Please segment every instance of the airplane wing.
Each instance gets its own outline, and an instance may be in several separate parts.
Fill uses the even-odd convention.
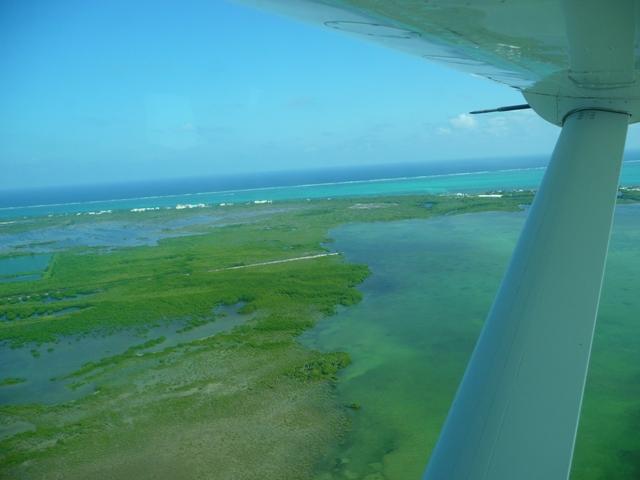
[[[338,30],[505,84],[520,90],[535,112],[563,129],[504,278],[465,373],[424,476],[427,480],[526,479],[566,479],[569,475],[597,312],[628,123],[638,121],[640,100],[636,52],[640,6],[637,0],[360,0],[242,0]]]
[[[567,64],[567,46],[560,3],[556,1],[516,1],[506,2],[493,0],[459,1],[362,0],[346,1],[299,1],[247,0],[242,2],[273,9],[285,14],[382,44],[450,67],[486,77],[516,88],[525,88]]]
[[[638,20],[638,9],[636,0],[617,0],[613,3],[603,0],[296,0],[235,0],[241,3],[273,11],[370,41],[466,72],[488,78],[519,90],[544,119],[561,126],[565,113],[582,105],[574,99],[592,98],[591,107],[611,108],[611,97],[626,104],[634,122],[640,113],[640,90],[633,72],[619,67],[618,63],[634,61],[636,44],[635,24]],[[610,23],[610,28],[603,28],[603,18]]]

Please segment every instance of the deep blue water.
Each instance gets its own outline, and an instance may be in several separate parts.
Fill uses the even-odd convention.
[[[400,164],[240,175],[168,180],[154,182],[53,188],[36,190],[0,191],[0,219],[7,219],[31,216],[68,214],[140,208],[175,208],[179,205],[218,205],[222,204],[354,196],[412,194],[436,194],[462,192],[480,192],[496,190],[536,189],[543,175],[546,158],[527,157],[515,159],[457,161],[420,164]],[[640,185],[640,161],[625,161],[622,176],[622,185]]]
[[[161,196],[271,187],[343,182],[389,178],[410,177],[490,170],[544,166],[548,159],[544,157],[523,157],[510,159],[484,159],[457,161],[445,161],[425,163],[398,163],[383,165],[375,165],[269,172],[257,172],[209,177],[169,179],[145,182],[76,186],[15,190],[0,190],[0,207],[12,207],[81,202]]]

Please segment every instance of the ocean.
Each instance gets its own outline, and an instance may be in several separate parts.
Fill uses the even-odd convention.
[[[36,190],[0,190],[0,218],[5,220],[24,217],[157,208],[178,208],[186,206],[198,206],[354,196],[466,193],[537,188],[545,171],[544,158],[529,157],[524,159],[453,162],[442,162],[427,164],[405,164],[253,174],[169,180],[153,182],[40,189]],[[623,165],[621,184],[625,186],[640,185],[640,160],[628,160]]]

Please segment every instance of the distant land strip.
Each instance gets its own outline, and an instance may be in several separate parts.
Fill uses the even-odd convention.
[[[209,272],[217,272],[221,271],[241,269],[255,267],[260,266],[277,264],[297,261],[313,259],[330,256],[339,255],[339,252],[334,252],[330,253],[327,253],[305,256],[286,259],[269,261],[256,263],[252,264],[228,267],[216,269],[209,270]]]

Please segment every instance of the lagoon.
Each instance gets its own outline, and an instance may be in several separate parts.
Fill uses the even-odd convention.
[[[19,255],[0,258],[0,283],[9,282],[32,280],[38,279],[47,267],[51,259],[51,255],[47,254],[40,254],[38,255]]]
[[[385,223],[347,225],[331,231],[332,248],[344,254],[348,261],[367,264],[373,274],[360,286],[364,296],[362,302],[318,323],[316,327],[301,337],[303,344],[326,351],[347,351],[353,363],[341,372],[337,388],[341,404],[354,406],[351,413],[352,431],[320,465],[318,473],[335,479],[364,477],[392,479],[419,478],[442,425],[525,218],[525,213],[490,212]],[[640,350],[636,347],[640,335],[638,285],[635,276],[640,269],[640,205],[617,206],[615,223],[573,471],[573,480],[604,478],[637,478],[640,447],[636,426],[640,413]]]

